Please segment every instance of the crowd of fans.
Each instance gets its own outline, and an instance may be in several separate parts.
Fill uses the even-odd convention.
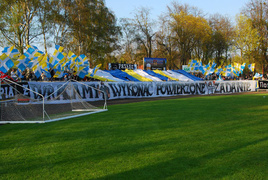
[[[226,77],[224,76],[220,76],[215,73],[211,74],[212,75],[205,76],[201,73],[191,73],[191,74],[204,80],[219,80],[220,78],[225,81],[230,80],[255,80],[259,79],[263,80],[267,80],[268,75],[266,74],[264,74],[262,78],[254,78],[254,75],[251,71],[250,73],[243,75],[245,74],[238,76],[233,76],[235,75]]]

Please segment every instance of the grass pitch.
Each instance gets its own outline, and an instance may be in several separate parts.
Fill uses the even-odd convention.
[[[268,94],[253,94],[250,95],[207,96],[167,100],[152,101],[109,106],[109,111],[97,114],[56,122],[44,124],[9,124],[0,126],[0,179],[129,179],[254,179],[268,179]]]

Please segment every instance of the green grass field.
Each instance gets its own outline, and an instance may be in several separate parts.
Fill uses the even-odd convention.
[[[254,94],[250,95],[201,96],[190,98],[186,98],[143,102],[109,106],[109,111],[73,119],[43,124],[9,124],[0,126],[0,179],[110,179],[114,180],[123,179],[242,179],[268,179],[268,94]]]

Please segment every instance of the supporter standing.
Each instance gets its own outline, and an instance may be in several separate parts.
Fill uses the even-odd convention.
[[[73,79],[77,81],[81,80],[80,79],[78,75],[77,77],[76,71],[74,71],[73,74],[72,80]]]
[[[41,80],[44,81],[46,81],[46,76],[43,71],[41,75]]]
[[[50,80],[52,81],[53,79],[53,75],[54,77],[55,73],[54,69],[53,69],[50,67],[49,71],[51,76]]]
[[[15,69],[12,69],[11,73],[11,77],[13,80],[17,80],[17,78],[18,78],[16,74]]]
[[[63,79],[64,81],[68,81],[68,76],[69,75],[65,74]]]
[[[27,67],[25,71],[26,71],[25,74],[26,80],[29,81],[31,77],[31,75],[30,68]]]

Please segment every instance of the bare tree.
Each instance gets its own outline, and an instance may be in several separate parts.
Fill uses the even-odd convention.
[[[137,44],[135,40],[135,31],[131,24],[131,20],[126,18],[122,18],[121,20],[120,18],[121,35],[121,46],[120,61],[123,62],[131,63],[135,63],[135,57],[137,46]]]
[[[135,35],[136,33],[136,39],[137,43],[141,43],[145,49],[146,51],[146,56],[148,57],[152,57],[153,45],[154,37],[156,33],[154,32],[154,28],[155,22],[151,19],[150,18],[150,9],[149,9],[142,7],[138,9],[137,8],[135,15],[134,14],[133,24],[132,24],[135,30],[136,30]]]
[[[227,16],[225,16],[218,14],[213,14],[215,15],[211,15],[209,19],[209,23],[212,29],[212,37],[211,46],[212,58],[215,58],[215,60],[218,65],[220,64],[227,63],[228,54],[230,51],[232,46],[234,35],[234,28],[230,20]]]
[[[170,26],[169,27],[170,17],[168,14],[163,14],[160,18],[160,30],[156,33],[156,37],[155,37],[157,44],[157,48],[155,54],[157,54],[157,57],[160,57],[167,58],[167,68],[170,69],[179,69],[178,64],[179,57],[178,56],[178,48],[176,45],[176,43],[173,38],[173,34],[174,34]]]

